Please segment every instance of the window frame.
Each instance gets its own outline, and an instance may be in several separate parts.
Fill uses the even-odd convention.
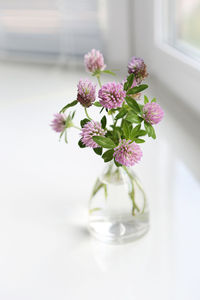
[[[134,32],[133,32],[135,44],[134,45],[135,54],[144,58],[145,61],[148,66],[149,72],[156,80],[161,82],[179,99],[179,103],[184,103],[200,115],[200,100],[198,96],[200,83],[200,63],[180,51],[167,43],[163,33],[166,32],[164,17],[166,20],[167,4],[167,0],[134,0],[133,12],[134,16]],[[169,103],[173,101],[173,99],[169,99]],[[145,22],[141,22],[141,16],[143,21]]]

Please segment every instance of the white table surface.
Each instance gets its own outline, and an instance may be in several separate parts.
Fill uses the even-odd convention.
[[[87,217],[87,202],[94,180],[103,167],[103,162],[88,149],[81,150],[76,146],[78,138],[77,130],[71,130],[69,134],[69,145],[58,141],[58,136],[50,129],[49,124],[53,114],[67,102],[76,99],[76,84],[80,76],[86,75],[76,72],[69,73],[58,67],[43,67],[2,64],[0,68],[1,93],[0,108],[1,145],[0,154],[0,300],[36,300],[91,299],[100,300],[104,299],[143,300],[172,300],[200,300],[200,284],[200,191],[199,144],[166,109],[165,120],[157,127],[157,141],[150,140],[142,146],[144,154],[142,161],[135,169],[146,189],[151,209],[151,230],[143,239],[136,242],[118,246],[101,243],[90,237],[86,229]]]

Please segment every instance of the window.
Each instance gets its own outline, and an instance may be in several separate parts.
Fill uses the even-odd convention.
[[[166,95],[166,103],[173,106],[176,102],[178,108],[182,103],[188,108],[192,109],[195,114],[200,115],[199,83],[200,81],[200,36],[199,32],[200,28],[199,24],[200,18],[198,17],[200,8],[200,1],[190,0],[135,0],[133,10],[133,27],[134,51],[135,55],[143,57],[149,68],[152,80],[155,84],[155,88],[161,86],[160,83],[164,85],[167,91],[169,91],[169,95]],[[141,22],[141,16],[143,21],[145,22]]]
[[[177,49],[189,56],[195,59],[200,61],[200,0],[168,0],[167,17],[167,32],[165,33],[167,37],[166,39],[168,43]]]
[[[130,0],[37,0],[28,1],[26,0],[6,0],[0,2],[0,59],[50,62],[71,65],[82,63],[82,58],[84,54],[93,48],[103,51],[107,62],[114,67],[118,68],[125,63],[130,56],[130,26],[128,17],[130,10],[129,6]]]
[[[1,58],[15,59],[16,58],[29,60],[54,61],[60,60],[68,63],[81,57],[92,48],[102,49],[102,32],[99,15],[99,6],[97,0],[77,0],[73,1],[67,0],[36,0],[32,1],[20,0],[8,0],[0,3],[1,14],[0,17],[0,52]]]

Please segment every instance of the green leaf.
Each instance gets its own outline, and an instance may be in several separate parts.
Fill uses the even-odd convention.
[[[96,147],[98,148],[93,148],[93,150],[97,155],[101,155],[102,153],[102,147]]]
[[[123,132],[121,126],[119,127],[114,127],[113,130],[112,136],[115,143],[118,144],[119,140],[123,134]]]
[[[101,120],[101,124],[103,129],[105,129],[107,122],[106,116],[103,116]]]
[[[128,84],[127,80],[124,84],[123,88],[126,92],[128,89]]]
[[[123,109],[123,107],[117,115],[116,115],[115,119],[117,120],[124,117],[127,113],[127,109]]]
[[[119,163],[114,159],[114,162],[117,167],[121,167],[123,165]]]
[[[149,101],[147,96],[145,94],[144,96],[144,104],[147,104]]]
[[[109,109],[111,110],[107,110],[109,116],[110,115],[114,114],[117,110],[118,109],[116,109]]]
[[[135,75],[133,73],[131,74],[127,77],[128,86],[128,89],[130,89],[133,83]]]
[[[140,130],[137,132],[137,136],[144,136],[148,133],[144,130]]]
[[[140,108],[137,102],[137,101],[132,98],[128,96],[126,96],[125,99],[127,103],[135,112],[140,113]]]
[[[151,131],[152,129],[151,136],[154,140],[155,138],[156,140],[156,135],[153,125],[152,127]]]
[[[84,144],[83,143],[81,140],[81,138],[78,143],[78,144],[80,148],[85,148],[87,146]]]
[[[122,128],[124,135],[126,139],[129,139],[130,131],[129,127],[130,129],[129,125],[130,123],[125,120],[123,120],[122,124]]]
[[[144,143],[145,141],[145,140],[137,138],[136,138],[133,140],[137,143]]]
[[[81,128],[82,127],[83,128],[86,123],[90,122],[90,120],[86,118],[80,121]]]
[[[153,127],[150,123],[149,123],[145,121],[144,122],[144,126],[147,132],[148,136],[153,138],[154,140],[156,137],[155,131]]]
[[[129,90],[128,89],[127,95],[132,94],[136,94],[148,88],[148,85],[144,84],[137,86]]]
[[[63,107],[60,111],[60,113],[64,113],[66,110],[67,109],[70,107],[71,107],[75,106],[78,102],[79,101],[75,100],[74,101],[70,103]]]
[[[115,76],[116,76],[116,73],[112,72],[114,71],[109,70],[105,70],[100,72],[108,74]]]
[[[73,111],[71,118],[72,120],[74,118],[76,111]]]
[[[113,131],[107,130],[106,137],[111,137],[112,138]],[[113,124],[113,126],[114,126],[114,125]]]
[[[151,102],[151,103],[156,102],[156,98],[153,98]]]
[[[104,160],[104,162],[108,162],[112,160],[113,158],[114,151],[115,150],[111,149],[109,150],[108,150],[105,152],[104,153],[102,156],[102,157]]]
[[[115,148],[116,146],[114,142],[109,138],[108,138],[101,136],[93,136],[93,140],[99,145],[104,148]]]
[[[102,107],[102,105],[100,104],[101,103],[97,101],[92,104],[97,107]]]
[[[140,114],[143,115],[143,109],[144,105],[138,103],[138,105],[140,109]]]
[[[151,128],[150,130],[150,127],[151,125],[145,121],[144,122],[144,126],[147,132],[148,136],[149,136]]]
[[[59,137],[59,141],[60,141],[62,137],[65,132],[65,128],[61,133]]]
[[[134,139],[134,137],[138,136],[138,132],[140,131],[141,125],[140,124],[138,125],[134,128],[132,128],[130,135],[130,139]]]
[[[124,82],[124,90],[126,91],[132,87],[130,86],[132,86],[135,75],[133,73],[131,74],[127,77],[125,84]]]
[[[131,111],[129,112],[128,113],[125,119],[130,122],[133,123],[141,123],[143,120],[144,119],[138,116],[138,115]]]
[[[104,110],[104,107],[102,107],[102,110],[101,108],[100,113]]]

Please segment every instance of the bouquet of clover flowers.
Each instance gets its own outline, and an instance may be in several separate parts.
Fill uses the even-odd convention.
[[[164,113],[162,109],[155,99],[149,101],[148,97],[144,94],[144,100],[141,104],[141,92],[148,88],[148,84],[142,84],[142,81],[148,76],[146,66],[142,58],[133,57],[128,64],[128,75],[121,83],[113,81],[102,85],[100,77],[103,73],[115,75],[113,71],[106,69],[103,56],[99,51],[94,49],[85,55],[84,59],[86,70],[90,72],[92,76],[96,77],[99,85],[98,98],[96,100],[96,85],[92,83],[89,79],[79,81],[77,87],[78,90],[76,99],[62,108],[59,113],[55,114],[55,117],[50,126],[57,132],[60,133],[60,138],[64,136],[67,143],[67,132],[68,128],[73,127],[79,129],[81,138],[78,143],[80,148],[89,147],[93,149],[95,154],[100,155],[105,163],[113,160],[117,167],[123,166],[127,167],[132,166],[139,162],[142,156],[142,152],[140,144],[145,142],[144,137],[147,136],[155,139],[156,137],[154,126],[162,120]],[[83,107],[85,112],[85,117],[80,122],[81,128],[77,127],[73,122],[75,112],[71,112],[67,116],[64,112],[78,104]],[[94,120],[88,115],[88,110],[91,106],[95,106],[99,111],[101,117],[100,121]],[[107,127],[107,117],[112,116],[112,124]]]
[[[89,224],[88,228],[91,234],[100,240],[117,243],[136,239],[142,236],[148,231],[149,225],[149,212],[145,194],[142,186],[132,170],[129,167],[134,165],[139,162],[142,156],[142,152],[140,144],[145,142],[144,137],[147,136],[155,139],[156,137],[154,126],[162,120],[164,113],[154,97],[150,102],[146,95],[144,95],[144,101],[139,101],[142,97],[141,93],[149,87],[141,82],[148,76],[146,66],[142,58],[133,57],[128,64],[128,76],[121,82],[109,82],[101,85],[101,75],[105,73],[115,75],[112,70],[107,70],[105,65],[103,55],[94,49],[85,56],[85,66],[92,76],[96,77],[99,85],[98,98],[96,96],[96,85],[92,83],[89,79],[79,81],[77,87],[77,99],[63,107],[53,120],[51,126],[56,132],[60,133],[60,137],[64,136],[67,143],[67,130],[71,127],[77,128],[80,132],[80,140],[77,142],[80,148],[89,147],[93,149],[94,153],[102,157],[105,163],[110,162],[106,167],[104,173],[98,177],[94,186],[89,203]],[[70,112],[67,116],[65,112],[76,105],[84,108],[85,116],[80,122],[81,129],[73,123],[75,112]],[[99,120],[93,120],[87,110],[93,106],[97,108],[100,116]]]

